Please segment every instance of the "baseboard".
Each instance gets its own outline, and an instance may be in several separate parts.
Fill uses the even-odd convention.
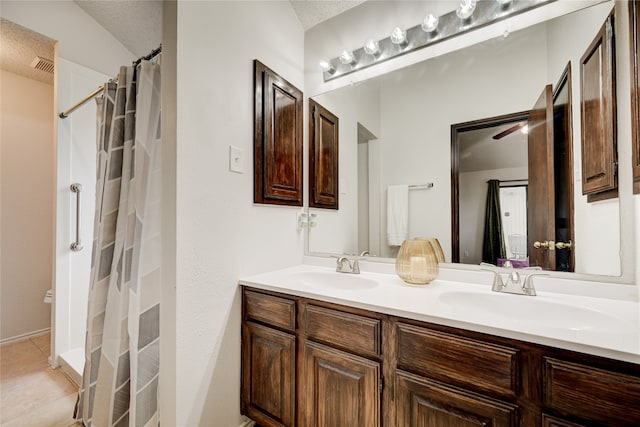
[[[250,419],[246,417],[243,416],[243,422],[237,427],[252,427],[256,425],[256,423]]]
[[[25,340],[39,336],[51,332],[51,327],[44,329],[23,334],[13,337],[7,338],[0,340],[0,345],[3,345],[11,343]]]

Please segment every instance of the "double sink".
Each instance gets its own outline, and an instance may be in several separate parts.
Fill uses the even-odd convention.
[[[350,274],[338,273],[328,268],[304,265],[243,279],[242,284],[257,285],[269,290],[294,294],[416,319],[455,326],[474,328],[482,332],[487,332],[518,338],[518,334],[523,334],[522,339],[538,337],[538,343],[557,345],[558,341],[570,342],[602,349],[627,353],[626,359],[640,362],[640,334],[638,301],[588,296],[538,290],[538,296],[524,296],[493,292],[490,284],[467,283],[437,279],[428,285],[418,287],[405,285],[396,275],[375,273]]]

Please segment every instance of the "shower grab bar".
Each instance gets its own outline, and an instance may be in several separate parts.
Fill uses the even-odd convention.
[[[70,185],[70,190],[76,194],[76,236],[75,241],[70,246],[71,251],[80,251],[84,248],[81,242],[80,232],[81,216],[81,199],[80,194],[82,190],[82,184],[78,183],[74,183]]]

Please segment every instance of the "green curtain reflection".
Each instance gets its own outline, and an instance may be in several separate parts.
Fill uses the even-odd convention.
[[[506,249],[504,241],[501,217],[500,198],[500,182],[497,180],[489,180],[488,187],[485,212],[485,221],[482,256],[482,261],[496,265],[499,258],[506,258]]]

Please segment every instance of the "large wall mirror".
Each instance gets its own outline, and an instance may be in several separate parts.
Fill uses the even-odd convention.
[[[527,158],[525,118],[548,85],[550,94],[562,108],[572,149],[573,170],[560,170],[565,187],[573,183],[573,196],[566,206],[572,211],[572,220],[562,238],[572,243],[562,268],[546,266],[551,269],[606,276],[621,276],[621,211],[619,198],[589,203],[581,191],[579,60],[614,8],[615,2],[608,1],[590,7],[371,79],[312,97],[340,119],[340,210],[309,209],[317,215],[317,226],[309,230],[308,254],[359,254],[367,250],[371,257],[393,260],[399,247],[389,244],[389,235],[405,226],[408,238],[437,237],[446,253],[446,261],[478,265],[481,261],[481,242],[484,226],[488,181],[502,181],[502,197],[510,202],[506,216],[512,222],[511,241],[505,237],[513,258],[528,258],[530,249],[521,240],[527,233],[526,216],[531,199],[527,184],[532,174],[541,175],[537,165]],[[408,224],[389,219],[388,212],[398,211],[387,198],[389,186],[407,186],[408,204],[399,208],[408,210]],[[467,128],[457,126],[501,117],[494,127]],[[458,160],[458,195],[452,188],[452,157]],[[458,151],[452,155],[452,133],[459,130]],[[627,66],[617,66],[618,79],[629,79]],[[458,224],[453,223],[452,207],[457,202],[459,211]],[[452,238],[453,227],[459,227],[459,242]],[[628,38],[628,34],[616,33],[616,38]]]

